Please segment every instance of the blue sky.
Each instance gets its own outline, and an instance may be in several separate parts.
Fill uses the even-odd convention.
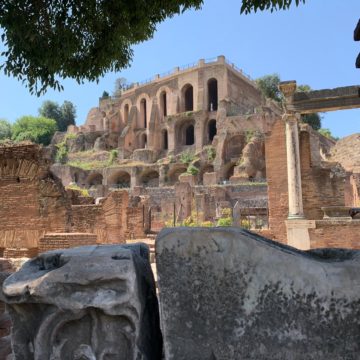
[[[97,106],[99,97],[104,90],[112,92],[116,78],[125,77],[128,82],[137,82],[179,66],[194,62],[201,58],[209,58],[224,55],[253,78],[272,73],[278,73],[282,80],[295,80],[300,84],[308,84],[314,89],[329,88],[360,84],[360,69],[355,68],[355,59],[360,50],[360,43],[353,42],[353,32],[360,15],[360,0],[307,0],[307,4],[297,7],[293,6],[290,10],[272,13],[264,12],[248,15],[240,15],[241,0],[205,0],[201,11],[189,11],[182,15],[170,19],[159,25],[153,40],[134,46],[134,58],[131,66],[120,73],[109,73],[97,83],[86,83],[81,85],[69,80],[63,81],[64,91],[58,92],[50,90],[42,97],[31,96],[26,88],[18,81],[0,74],[0,117],[13,121],[23,115],[37,115],[38,108],[44,100],[53,100],[61,103],[65,100],[71,100],[77,107],[77,123],[82,125],[90,108]],[[330,128],[334,135],[341,137],[360,131],[360,109],[323,114],[323,127]]]

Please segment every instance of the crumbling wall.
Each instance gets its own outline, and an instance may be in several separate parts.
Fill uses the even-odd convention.
[[[71,208],[63,187],[59,181],[51,175],[48,163],[43,154],[42,149],[39,145],[24,143],[25,144],[0,145],[0,196],[1,200],[0,213],[0,247],[19,248],[23,247],[36,249],[38,240],[46,231],[59,232],[65,232],[70,230],[70,217]]]
[[[268,186],[269,225],[275,240],[285,243],[287,242],[286,228],[285,221],[288,215],[288,194],[287,171],[286,149],[285,128],[285,124],[282,119],[278,119],[275,123],[270,134],[266,137],[265,146],[266,170]]]
[[[313,162],[313,151],[311,151],[311,135],[312,129],[307,127],[300,130],[300,153],[301,165],[302,187],[304,210],[304,214],[307,219],[315,220],[323,218],[323,212],[320,207],[333,206],[345,206],[345,186],[350,177],[338,163],[322,162],[319,164]],[[319,147],[317,152],[320,152]]]

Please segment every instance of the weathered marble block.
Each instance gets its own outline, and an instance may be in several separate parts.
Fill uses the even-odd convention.
[[[232,359],[311,360],[360,359],[360,251],[333,249],[304,252],[279,244],[238,228],[180,228],[163,230],[156,240],[156,254],[161,316],[166,360],[228,360]]]
[[[47,252],[25,263],[19,272],[15,273],[4,281],[3,290],[13,323],[12,338],[14,357],[17,360],[154,360],[161,360],[162,340],[159,324],[158,307],[153,276],[150,268],[148,248],[141,244],[129,245],[90,246]]]

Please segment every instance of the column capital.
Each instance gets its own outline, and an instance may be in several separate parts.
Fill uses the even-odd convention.
[[[297,85],[296,81],[283,81],[285,82],[280,82],[279,87],[279,89],[282,93],[287,101],[292,99],[293,96],[296,91]]]
[[[299,121],[297,114],[293,113],[285,113],[282,117],[283,121],[291,125],[297,125]]]

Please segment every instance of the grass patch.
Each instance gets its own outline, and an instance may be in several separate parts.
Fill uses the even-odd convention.
[[[90,197],[90,195],[87,189],[82,188],[79,186],[75,184],[71,184],[66,187],[66,189],[68,189],[78,191],[81,193],[81,196],[86,197]]]

